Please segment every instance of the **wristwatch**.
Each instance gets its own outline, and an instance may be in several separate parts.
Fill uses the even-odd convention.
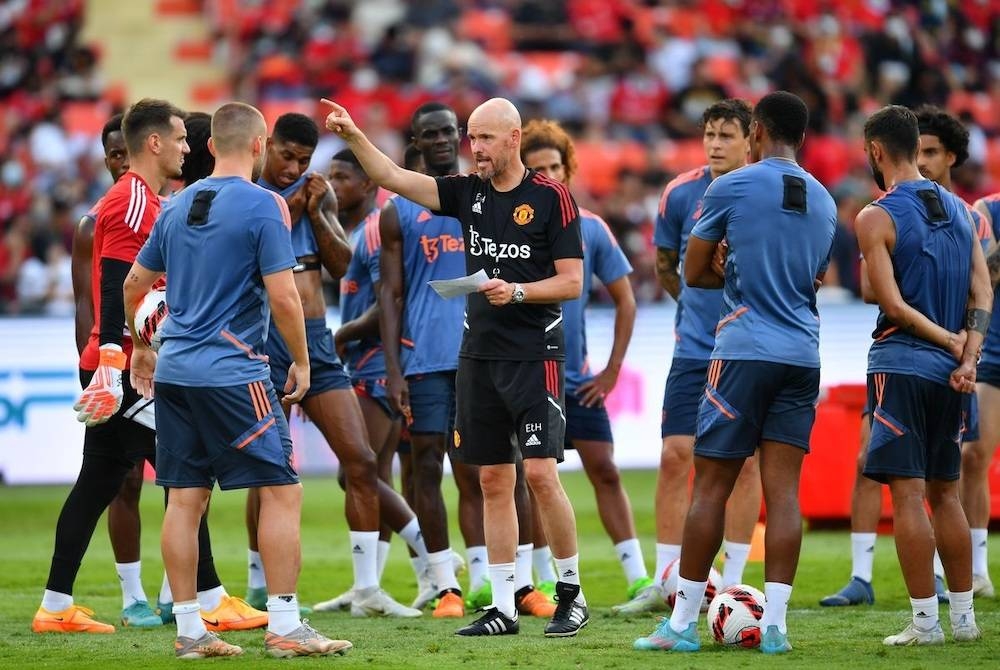
[[[523,302],[525,298],[525,292],[523,286],[516,282],[513,286],[513,290],[511,298],[511,303],[518,304]]]

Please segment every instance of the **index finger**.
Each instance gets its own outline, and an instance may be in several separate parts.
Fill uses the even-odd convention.
[[[346,111],[343,107],[336,103],[331,100],[325,98],[321,98],[321,103],[322,103],[330,107],[335,111],[341,112]]]

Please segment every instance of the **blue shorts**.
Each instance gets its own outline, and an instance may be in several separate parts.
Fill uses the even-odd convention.
[[[864,476],[885,484],[891,476],[932,480],[954,481],[959,477],[961,462],[962,395],[948,386],[914,376],[889,373],[873,373],[868,375],[868,402],[874,409],[871,416],[871,431]]]
[[[393,409],[388,399],[386,383],[386,379],[370,379],[358,378],[353,380],[353,389],[356,395],[360,398],[368,398],[377,404],[387,416],[393,419],[397,417],[397,413]]]
[[[211,488],[217,480],[222,490],[298,483],[298,476],[292,465],[292,444],[287,422],[270,381],[264,380],[247,384],[225,387],[190,387],[155,382],[157,438],[157,485],[173,488]]]
[[[762,441],[775,441],[799,447],[808,453],[810,436],[815,418],[815,406],[818,398],[820,369],[763,361],[727,360],[712,360],[700,404],[694,453],[699,456],[715,458],[743,458],[752,456]]]
[[[982,363],[978,366],[977,373],[977,381],[985,383],[995,387],[1000,388],[1000,365]]]
[[[613,438],[610,421],[606,408],[602,405],[587,407],[581,405],[575,393],[566,392],[566,418],[567,422],[566,431],[565,448],[572,449],[575,440],[592,442],[613,443]]]
[[[456,371],[443,371],[411,376],[407,378],[412,419],[409,425],[409,433],[414,434],[451,434],[454,428],[456,399],[455,391]]]
[[[310,362],[310,387],[305,397],[309,398],[331,390],[345,390],[351,388],[351,381],[336,353],[332,332],[327,326],[324,318],[305,320],[306,337]],[[270,378],[275,389],[282,392],[287,381],[288,370],[292,363],[292,359],[286,344],[276,327],[271,327],[265,347],[271,371]]]
[[[673,358],[666,382],[661,419],[661,438],[676,435],[694,436],[696,432],[700,400],[703,396],[709,361],[697,359]]]

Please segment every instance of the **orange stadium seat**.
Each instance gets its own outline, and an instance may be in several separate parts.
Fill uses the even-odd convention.
[[[493,53],[500,53],[508,51],[511,47],[510,18],[506,12],[497,10],[478,10],[473,9],[464,11],[458,25],[458,32],[461,37],[478,43],[487,51]]]
[[[225,101],[231,98],[231,87],[227,81],[222,80],[220,81],[211,81],[195,83],[191,86],[190,93],[192,100],[199,105],[209,107]]]
[[[175,47],[173,53],[175,59],[182,61],[204,61],[210,59],[213,53],[214,45],[210,39],[198,39],[196,40],[181,40]]]
[[[103,101],[92,102],[76,101],[70,101],[63,104],[61,110],[61,115],[64,128],[69,135],[83,135],[92,137],[100,134],[103,127],[110,115],[110,109],[107,103]]]
[[[268,100],[262,101],[257,105],[264,117],[268,128],[272,128],[277,118],[286,113],[294,112],[303,114],[310,117],[315,117],[317,106],[316,101],[308,98],[301,98],[299,99],[277,100]]]
[[[155,11],[158,15],[165,16],[170,16],[200,14],[202,11],[202,0],[157,0],[155,7]]]
[[[665,171],[676,175],[698,167],[705,164],[706,160],[702,139],[685,139],[674,141],[667,141],[660,143],[656,150],[656,154],[659,158],[659,167]]]

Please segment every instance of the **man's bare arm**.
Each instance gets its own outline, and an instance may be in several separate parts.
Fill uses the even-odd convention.
[[[675,301],[679,300],[681,289],[681,282],[678,270],[679,268],[679,250],[658,247],[656,251],[656,273],[661,285],[664,289]]]

